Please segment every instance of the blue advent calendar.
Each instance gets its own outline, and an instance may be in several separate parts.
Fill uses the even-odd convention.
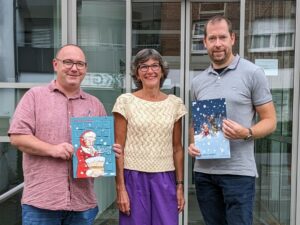
[[[224,98],[217,99],[213,99],[193,101],[192,104],[192,115],[194,130],[194,139],[196,147],[200,149],[201,155],[196,157],[196,159],[215,159],[230,158],[230,147],[229,140],[225,138],[222,129],[222,122],[226,117],[226,103]]]
[[[76,178],[99,177],[100,176],[116,176],[115,154],[112,148],[114,141],[114,122],[112,116],[106,116],[104,117],[75,117],[71,118],[72,144],[74,148],[74,152],[72,160],[73,164],[73,177]]]

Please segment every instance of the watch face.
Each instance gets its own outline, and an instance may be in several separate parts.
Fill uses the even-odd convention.
[[[248,136],[243,139],[245,140],[252,140],[253,136],[252,131],[250,128],[248,128],[249,132]]]
[[[252,139],[252,135],[250,134],[244,139],[247,140],[251,140]]]

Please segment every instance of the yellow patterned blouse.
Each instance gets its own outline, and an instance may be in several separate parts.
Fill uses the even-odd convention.
[[[172,139],[174,123],[187,113],[187,111],[181,99],[173,95],[169,95],[165,100],[156,102],[148,101],[137,97],[130,93],[126,93],[118,97],[112,111],[121,114],[127,121],[127,133],[124,151],[124,168],[127,169],[146,172],[162,172],[175,170],[173,158],[173,154]]]

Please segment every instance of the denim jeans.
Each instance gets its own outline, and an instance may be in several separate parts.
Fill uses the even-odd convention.
[[[93,208],[85,211],[69,211],[59,210],[55,211],[37,208],[29,205],[23,204],[22,207],[22,225],[93,225],[96,216],[98,212],[98,207]]]
[[[217,175],[195,172],[195,180],[197,199],[201,211],[206,225],[253,225],[253,210],[255,194],[255,177],[232,175]]]

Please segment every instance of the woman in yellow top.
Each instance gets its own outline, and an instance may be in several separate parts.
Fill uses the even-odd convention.
[[[137,87],[137,91],[120,95],[114,106],[113,111],[115,122],[115,141],[123,147],[123,157],[117,159],[117,174],[116,178],[117,198],[118,207],[120,211],[120,225],[178,225],[178,213],[182,211],[184,207],[183,180],[183,162],[184,156],[182,144],[182,123],[181,119],[187,112],[185,107],[181,99],[173,95],[167,95],[160,90],[164,81],[167,77],[169,69],[167,63],[163,61],[161,56],[155,49],[142,49],[136,56],[132,64],[132,76]]]

